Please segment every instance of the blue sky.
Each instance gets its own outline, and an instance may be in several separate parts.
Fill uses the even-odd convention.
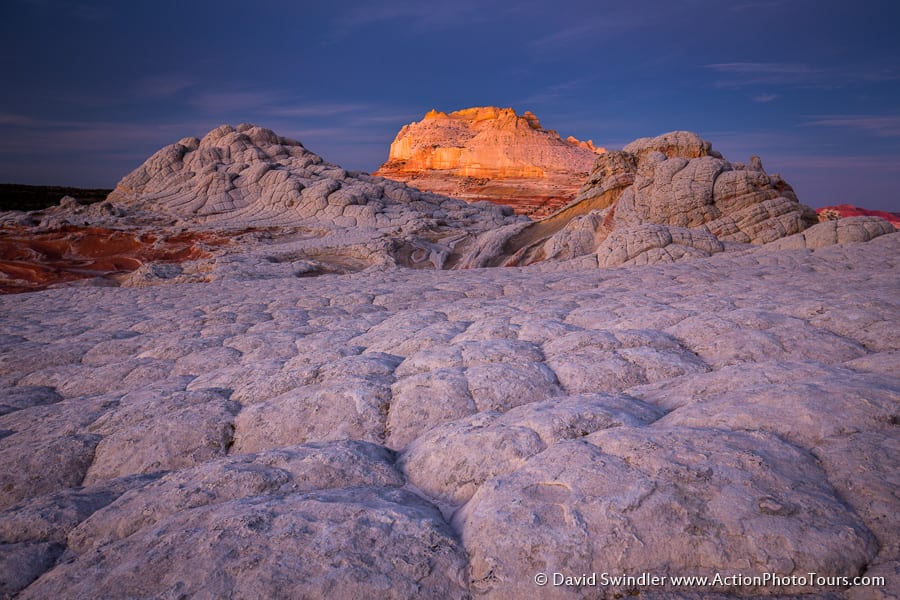
[[[847,202],[885,210],[900,210],[900,3],[894,1],[764,0],[688,0],[613,2],[460,0],[442,3],[385,0],[381,2],[170,1],[5,0],[0,8],[0,66],[4,75],[0,105],[0,182],[110,187],[158,148],[187,136],[200,136],[217,124],[250,122],[269,127],[348,169],[372,171],[384,160],[398,128],[433,108],[448,111],[491,104],[535,112],[546,127],[614,149],[636,138],[678,129],[697,131],[734,162],[758,153],[768,171],[782,173],[804,202],[813,206]]]

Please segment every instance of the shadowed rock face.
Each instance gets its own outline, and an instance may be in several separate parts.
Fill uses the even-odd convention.
[[[471,201],[485,200],[513,207],[517,213],[537,217],[549,214],[569,201],[582,183],[598,153],[605,149],[595,147],[591,141],[582,142],[572,137],[563,140],[555,131],[544,130],[535,115],[527,111],[521,117],[511,108],[479,107],[448,113],[431,111],[420,121],[404,126],[393,141],[388,159],[374,174],[405,182],[417,188]]]

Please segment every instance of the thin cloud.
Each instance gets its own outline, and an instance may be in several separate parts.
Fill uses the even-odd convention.
[[[777,99],[781,96],[777,94],[767,94],[758,94],[752,97],[752,100],[757,103],[768,103]]]
[[[720,63],[704,65],[709,69],[719,72],[743,74],[805,74],[819,72],[805,64],[797,63],[769,63],[747,62],[732,62],[730,63]]]
[[[37,122],[31,117],[24,115],[12,113],[0,113],[0,126],[5,126],[26,127],[34,125]]]
[[[181,74],[164,74],[160,75],[142,77],[135,82],[133,86],[133,91],[136,96],[145,98],[160,99],[164,99],[171,98],[194,85],[194,81],[190,78]]]
[[[582,39],[591,35],[595,35],[598,29],[599,22],[593,22],[567,27],[547,35],[530,41],[529,46],[539,49],[555,46],[566,45]]]
[[[576,42],[582,44],[602,41],[607,43],[614,38],[632,34],[636,31],[650,27],[667,18],[668,13],[675,9],[671,7],[662,7],[651,12],[635,11],[614,12],[608,11],[603,16],[597,17],[593,11],[582,18],[575,17],[578,23],[563,27],[538,38],[531,40],[528,44],[533,50],[544,51],[557,47],[569,45]]]
[[[784,5],[788,5],[797,1],[795,0],[790,0],[788,3],[780,0],[761,0],[763,1],[748,2],[732,4],[730,8],[733,12],[749,11],[772,10]]]
[[[793,155],[784,157],[775,156],[771,157],[769,162],[776,163],[782,168],[839,171],[844,170],[858,172],[862,171],[875,172],[900,172],[900,155],[833,155],[829,156],[815,155]]]
[[[710,140],[713,144],[713,148],[723,153],[727,159],[740,162],[752,155],[760,155],[767,171],[771,173],[789,169],[868,170],[882,172],[900,172],[900,156],[893,154],[866,155],[862,154],[848,154],[845,147],[838,143],[826,145],[789,132],[789,130],[744,132],[740,131],[708,131],[701,134],[703,138]]]
[[[359,125],[379,125],[383,124],[408,123],[421,118],[425,113],[422,111],[411,110],[401,113],[400,112],[385,114],[367,114],[354,117],[351,121],[352,124]]]
[[[0,155],[30,154],[40,156],[61,152],[107,152],[134,151],[135,147],[157,149],[189,135],[203,135],[217,124],[212,121],[183,121],[175,123],[145,124],[141,123],[40,120],[34,119],[27,125],[31,129],[26,139],[0,135]]]
[[[893,68],[886,68],[878,70],[863,70],[857,73],[856,76],[861,82],[872,83],[895,81],[900,80],[900,70]]]
[[[521,99],[516,103],[524,106],[545,104],[557,102],[562,97],[569,96],[571,92],[578,90],[598,79],[600,75],[592,75],[578,78],[558,83],[548,86],[542,90]]]
[[[377,113],[378,107],[369,104],[353,102],[316,102],[312,103],[290,98],[285,93],[272,90],[239,90],[237,91],[205,92],[194,96],[187,102],[192,106],[209,114],[224,115],[238,114],[240,118],[281,118],[298,119],[306,121],[344,119],[354,116]]]
[[[462,0],[432,4],[411,0],[406,2],[375,4],[367,3],[357,7],[344,10],[328,35],[324,38],[323,43],[330,44],[336,43],[353,34],[360,29],[389,21],[405,21],[407,25],[406,30],[417,34],[460,27],[487,20],[486,14],[497,13],[500,8],[492,8],[488,2],[476,0]]]
[[[760,86],[775,86],[808,85],[822,82],[823,71],[802,63],[730,62],[703,65],[707,69],[723,76],[713,84],[715,88],[736,89]]]
[[[774,87],[820,88],[831,89],[852,84],[894,81],[900,79],[900,71],[893,68],[874,69],[870,67],[835,67],[821,68],[802,63],[752,62],[728,62],[703,65],[703,68],[721,75],[720,79],[713,84],[718,89],[740,89],[750,87]]]
[[[269,106],[284,99],[279,93],[268,91],[232,91],[228,92],[205,92],[194,96],[188,101],[193,107],[212,114],[221,114],[252,111],[256,112],[263,107]]]
[[[408,20],[421,27],[432,28],[440,28],[465,23],[479,8],[479,2],[459,2],[432,4],[416,2],[408,3],[386,4],[375,6],[368,5],[346,16],[345,23],[350,27],[360,27],[387,20]]]
[[[287,137],[301,142],[305,144],[305,140],[326,141],[333,145],[349,145],[379,143],[381,147],[385,147],[385,141],[383,137],[371,135],[360,135],[349,127],[336,126],[332,127],[301,129],[278,128],[278,131]],[[353,140],[342,143],[341,140]]]
[[[808,126],[849,128],[864,131],[880,137],[900,137],[900,116],[890,115],[824,115],[814,117],[802,125]]]
[[[319,103],[321,104],[301,105],[289,105],[266,107],[266,113],[276,116],[285,117],[328,117],[366,111],[370,109],[370,105],[354,103]]]
[[[325,137],[346,136],[347,132],[346,128],[340,127],[320,127],[316,128],[293,129],[289,128],[279,128],[279,132],[283,129],[285,135],[300,140],[307,137]]]

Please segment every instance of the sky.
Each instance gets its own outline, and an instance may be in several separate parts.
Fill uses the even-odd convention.
[[[826,0],[505,1],[492,0],[344,2],[193,0],[168,1],[4,0],[0,9],[0,182],[109,188],[155,151],[182,138],[202,135],[219,124],[255,123],[295,139],[330,162],[352,170],[373,171],[386,159],[391,141],[404,124],[419,120],[432,107],[445,112],[487,104],[535,112],[545,127],[615,150],[635,139],[676,130],[696,131],[733,162],[744,162],[758,154],[769,173],[780,173],[810,207],[849,203],[873,209],[900,210],[900,1]]]

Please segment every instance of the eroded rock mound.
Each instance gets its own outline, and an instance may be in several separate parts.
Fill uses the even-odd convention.
[[[597,158],[593,171],[572,203],[552,216],[517,231],[504,242],[498,256],[484,262],[491,264],[522,265],[549,259],[568,259],[595,254],[600,267],[628,264],[647,264],[707,256],[715,252],[768,243],[800,233],[818,222],[815,211],[800,203],[792,189],[779,175],[766,173],[759,157],[752,157],[748,164],[731,163],[713,149],[711,143],[690,132],[676,131],[654,138],[643,138],[629,144],[621,151],[607,152]],[[892,231],[886,221],[883,226],[869,223],[866,235],[827,236],[821,228],[812,233],[810,248],[856,239],[861,240]],[[858,225],[845,225],[847,232]]]
[[[219,225],[242,224],[286,226],[308,224],[377,229],[395,228],[401,232],[414,232],[426,225],[423,220],[442,219],[458,225],[479,225],[470,218],[486,211],[471,209],[461,202],[411,189],[404,185],[345,170],[324,160],[296,141],[278,136],[270,130],[247,124],[235,127],[220,125],[201,139],[187,138],[160,150],[118,184],[109,197],[108,202],[170,215],[182,221]]]
[[[484,200],[512,206],[517,213],[538,216],[549,214],[570,200],[591,168],[594,158],[605,149],[595,147],[591,141],[583,142],[571,136],[563,140],[557,132],[543,128],[535,115],[527,111],[520,117],[512,108],[478,107],[447,113],[432,110],[420,121],[404,126],[392,142],[388,160],[374,174],[409,183],[418,188],[471,201]]]

